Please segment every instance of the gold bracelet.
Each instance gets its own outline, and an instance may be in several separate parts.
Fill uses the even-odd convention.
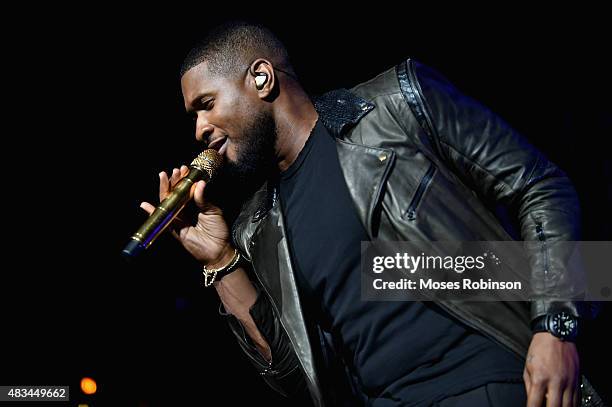
[[[227,274],[232,271],[232,267],[233,269],[239,261],[241,257],[240,253],[234,247],[234,254],[232,260],[226,265],[222,267],[209,269],[205,266],[203,266],[204,284],[206,288],[213,284],[218,274],[223,274],[221,275]]]

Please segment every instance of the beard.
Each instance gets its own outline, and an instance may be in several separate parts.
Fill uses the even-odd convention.
[[[276,129],[276,124],[271,114],[267,112],[261,112],[255,116],[250,124],[247,128],[240,144],[237,144],[237,160],[234,162],[227,160],[222,170],[224,177],[238,188],[250,190],[257,189],[267,180],[277,172],[276,151],[277,134]]]
[[[224,164],[207,189],[207,198],[222,209],[227,218],[233,218],[238,214],[243,203],[257,191],[265,182],[278,174],[276,155],[277,134],[275,120],[269,112],[259,112],[246,127],[241,142],[237,144],[237,158],[236,162],[226,159]]]

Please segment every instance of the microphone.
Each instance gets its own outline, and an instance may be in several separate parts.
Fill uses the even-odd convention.
[[[139,229],[131,236],[131,240],[125,247],[121,253],[128,258],[133,258],[137,256],[150,246],[156,239],[170,224],[180,212],[191,198],[190,194],[191,188],[194,184],[201,180],[210,181],[221,166],[223,162],[222,156],[215,149],[207,149],[199,154],[191,163],[189,173],[176,184],[172,191],[157,207],[154,211]]]

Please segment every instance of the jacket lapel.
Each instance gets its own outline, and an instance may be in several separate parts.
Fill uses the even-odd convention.
[[[290,339],[307,378],[307,384],[317,406],[323,405],[322,398],[306,324],[304,319],[288,245],[281,206],[274,186],[266,183],[246,207],[236,223],[234,231],[234,241],[252,261],[257,278],[270,299]],[[369,112],[373,109],[374,105],[358,97],[346,90],[338,90],[326,94],[314,102],[321,119],[330,132],[336,137],[336,145],[341,168],[358,216],[370,237],[374,238],[373,219],[383,190],[386,179],[395,158],[394,152],[387,149],[366,146],[343,140],[342,136]],[[368,177],[358,176],[368,173]]]
[[[291,261],[280,202],[276,202],[259,223],[257,230],[251,241],[251,253],[256,274],[263,288],[272,300],[272,304],[284,327],[305,373],[308,386],[316,405],[322,405],[320,387],[315,369],[311,346],[305,321],[303,317],[301,303]]]
[[[376,211],[378,201],[382,194],[386,178],[395,158],[395,153],[391,150],[366,146],[349,142],[345,140],[346,133],[371,111],[375,108],[374,104],[345,89],[339,89],[327,93],[315,99],[314,104],[319,114],[320,119],[335,138],[341,168],[358,215],[370,238],[374,238],[375,232],[372,220]],[[368,174],[368,177],[358,176],[358,174]]]
[[[346,183],[359,218],[364,226],[370,238],[374,239],[376,232],[373,226],[373,219],[378,207],[378,203],[383,192],[385,182],[395,158],[395,154],[392,150],[372,147],[352,143],[336,138],[336,144],[340,163]],[[368,174],[367,178],[362,176]]]

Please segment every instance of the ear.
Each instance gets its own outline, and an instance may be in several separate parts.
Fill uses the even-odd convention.
[[[267,98],[273,91],[275,84],[275,78],[273,66],[267,59],[257,59],[249,66],[249,71],[250,75],[247,76],[247,85],[257,92],[259,97],[263,99]]]

